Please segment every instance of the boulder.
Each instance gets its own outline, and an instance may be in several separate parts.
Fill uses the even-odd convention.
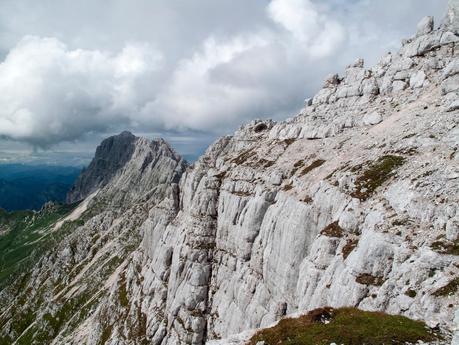
[[[454,326],[453,332],[454,330],[454,336],[451,345],[459,345],[459,309],[455,311]]]
[[[444,21],[444,26],[449,30],[457,34],[459,34],[459,0],[449,0],[448,8],[448,12],[446,17]]]
[[[419,36],[428,34],[432,32],[434,28],[434,18],[431,16],[426,16],[418,23],[417,27],[417,31],[416,35]]]
[[[443,80],[453,76],[457,74],[459,74],[459,60],[456,59],[449,63],[444,70],[442,77]]]
[[[340,82],[340,80],[338,74],[332,74],[327,77],[324,84],[324,87],[327,88],[333,87],[339,84]]]
[[[363,121],[364,125],[375,125],[381,123],[383,120],[382,116],[376,111],[368,114],[367,114],[363,117]]]
[[[448,93],[459,91],[459,74],[457,74],[445,80],[441,85],[441,90],[443,95],[450,94]]]
[[[410,87],[413,88],[420,88],[424,85],[426,78],[426,76],[424,72],[423,71],[419,71],[417,72],[411,76],[410,81]]]
[[[396,80],[392,85],[392,90],[395,94],[396,93],[400,92],[404,90],[408,87],[408,84],[404,81]]]
[[[454,111],[459,110],[459,99],[457,100],[456,100],[447,105],[446,110],[448,111],[446,112],[450,112]]]

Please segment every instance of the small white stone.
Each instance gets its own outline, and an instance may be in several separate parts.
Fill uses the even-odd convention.
[[[408,87],[408,84],[406,82],[398,80],[397,80],[393,82],[392,86],[392,90],[395,94],[396,93],[400,92],[404,90]]]
[[[455,100],[457,101],[454,101],[447,106],[446,110],[447,112],[451,112],[454,111],[459,110],[459,100]]]
[[[363,117],[363,121],[364,125],[375,125],[381,123],[383,120],[382,116],[377,112],[376,111],[368,114],[367,114]]]

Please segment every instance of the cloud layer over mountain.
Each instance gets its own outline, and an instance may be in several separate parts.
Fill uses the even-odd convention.
[[[28,143],[36,147],[48,148],[60,142],[77,140],[90,133],[102,133],[126,129],[156,132],[169,131],[184,133],[195,131],[218,134],[230,131],[240,124],[253,118],[287,116],[299,109],[305,96],[310,95],[319,87],[325,74],[337,70],[360,55],[374,64],[376,57],[398,45],[398,38],[411,33],[413,26],[424,14],[442,15],[446,7],[446,1],[416,0],[395,1],[339,0],[316,1],[308,0],[280,0],[264,1],[226,0],[222,1],[204,0],[185,2],[178,0],[136,1],[116,0],[107,5],[104,1],[45,0],[41,3],[23,0],[4,0],[0,6],[0,51],[3,57],[0,66],[0,137]]]

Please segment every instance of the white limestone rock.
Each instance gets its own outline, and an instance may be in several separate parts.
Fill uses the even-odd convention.
[[[459,100],[459,96],[456,95],[456,96],[458,99],[453,101],[447,105],[446,110],[446,111],[451,112],[458,110],[459,110]]]
[[[433,31],[434,27],[434,18],[431,16],[426,16],[418,23],[417,27],[417,31],[416,35],[419,36],[425,35],[430,33]]]
[[[453,341],[452,339],[451,345],[459,345],[459,309],[455,312],[454,324],[453,333],[454,331]]]
[[[444,80],[455,75],[459,74],[459,60],[457,59],[455,59],[449,63],[444,70],[443,74],[442,75],[442,79]]]
[[[423,86],[426,81],[426,76],[424,72],[425,71],[419,71],[417,72],[411,76],[410,81],[410,87],[413,88],[419,88],[423,87]]]
[[[457,34],[459,34],[459,0],[449,0],[448,5],[448,12],[446,17],[444,21],[444,26],[448,29]]]
[[[441,85],[441,90],[443,95],[447,95],[447,94],[455,92],[459,92],[459,74],[455,74],[455,75],[443,81]]]
[[[395,93],[397,93],[403,91],[408,87],[408,83],[404,81],[398,80],[397,80],[393,82],[391,90]]]
[[[375,125],[380,123],[384,120],[383,119],[380,113],[376,111],[373,112],[368,114],[366,114],[364,115],[363,120],[363,124],[366,125]]]

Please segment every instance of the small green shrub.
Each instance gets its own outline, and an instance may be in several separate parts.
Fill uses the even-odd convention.
[[[112,332],[113,327],[111,325],[106,327],[103,330],[99,340],[98,345],[105,345],[108,340],[110,339]]]
[[[300,200],[301,201],[305,203],[309,204],[313,202],[313,199],[308,195],[305,196],[305,197]]]
[[[126,283],[125,276],[126,275],[122,274],[120,280],[120,284],[119,288],[118,293],[120,304],[121,306],[126,308],[127,307],[129,306],[129,300],[126,288]]]
[[[281,142],[286,146],[286,148],[292,144],[296,141],[296,139],[290,138],[291,139],[286,139]]]
[[[261,158],[258,162],[257,165],[261,167],[268,168],[274,165],[275,163],[275,161],[272,161]]]

